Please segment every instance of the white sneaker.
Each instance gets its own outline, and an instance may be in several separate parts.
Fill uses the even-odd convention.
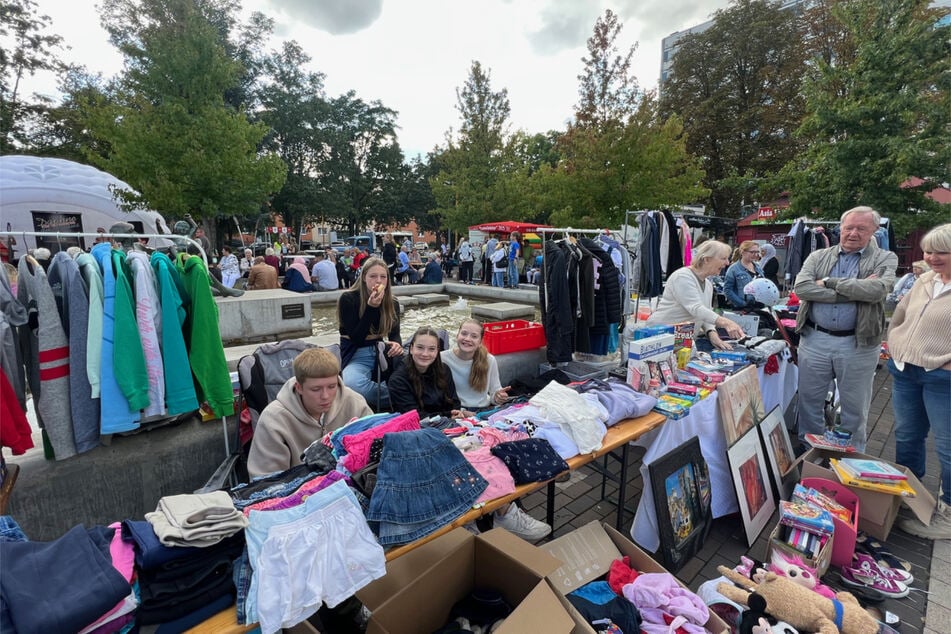
[[[501,527],[518,536],[528,541],[534,542],[550,534],[552,530],[551,526],[544,522],[535,519],[520,509],[513,502],[503,516],[496,513],[494,520],[494,526]]]
[[[936,509],[928,526],[916,518],[904,518],[898,521],[899,527],[905,532],[915,536],[930,540],[947,540],[951,539],[951,507],[939,499]]]

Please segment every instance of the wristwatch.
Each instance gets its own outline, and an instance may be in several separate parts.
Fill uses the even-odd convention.
[[[831,277],[827,276],[822,278],[821,277],[821,281],[823,282],[824,286],[830,278]]]

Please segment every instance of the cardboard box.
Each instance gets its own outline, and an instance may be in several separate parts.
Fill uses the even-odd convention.
[[[569,634],[579,626],[544,577],[562,564],[557,559],[503,529],[495,529],[476,536],[462,528],[458,528],[388,563],[387,574],[359,591],[356,596],[373,612],[367,628],[368,634],[414,634],[433,631],[445,625],[453,605],[466,596],[476,587],[493,587],[501,592],[514,611],[495,632],[502,634],[521,634],[534,631]]]
[[[564,596],[581,586],[606,574],[610,568],[612,562],[626,555],[630,557],[631,566],[640,572],[661,573],[669,572],[622,534],[606,523],[594,521],[544,545],[540,548],[565,563],[547,576],[554,589]],[[729,632],[728,626],[712,611],[704,627],[715,634],[725,634]],[[594,631],[587,625],[582,631],[589,632]]]
[[[936,504],[935,500],[916,477],[907,468],[888,462],[908,475],[908,483],[916,493],[916,497],[912,498],[889,494],[851,486],[846,487],[859,498],[859,514],[858,529],[882,541],[886,540],[896,518],[900,506],[904,501],[922,522],[929,525]],[[840,482],[835,472],[821,464],[831,458],[848,457],[862,459],[883,460],[880,458],[860,453],[847,454],[826,449],[811,448],[800,458],[802,478],[819,478]]]
[[[799,557],[810,566],[816,569],[818,576],[822,576],[829,568],[831,561],[835,536],[831,536],[820,549],[816,557],[809,557],[800,551],[787,544],[781,537],[782,524],[777,524],[774,528],[770,536],[769,544],[770,552],[777,551],[793,556]]]

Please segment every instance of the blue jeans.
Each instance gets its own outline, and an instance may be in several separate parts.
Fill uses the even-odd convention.
[[[501,271],[497,271],[493,270],[492,286],[495,287],[504,288],[505,285],[504,280],[505,276],[505,272]]]
[[[510,288],[518,288],[519,281],[519,277],[518,262],[514,260],[510,260],[508,270],[509,282]]]
[[[924,476],[926,469],[926,440],[930,431],[934,432],[936,448],[940,462],[941,500],[951,505],[951,371],[940,369],[927,371],[916,365],[905,363],[903,371],[899,371],[891,359],[888,368],[893,377],[893,389],[892,400],[895,420],[896,462],[907,467],[919,478]]]
[[[369,405],[376,406],[378,396],[381,407],[388,407],[389,403],[388,389],[385,383],[377,383],[374,379],[376,375],[377,361],[377,346],[365,346],[357,349],[351,360],[342,371],[342,378],[345,385],[362,395]]]

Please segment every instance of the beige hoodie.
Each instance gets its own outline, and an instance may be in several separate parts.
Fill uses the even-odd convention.
[[[307,412],[294,389],[297,382],[292,376],[280,390],[275,400],[268,404],[259,418],[252,441],[248,463],[248,470],[251,477],[286,470],[301,463],[300,455],[311,443],[326,434],[345,425],[353,419],[365,416],[373,413],[362,396],[344,385],[338,376],[338,389],[337,396],[329,411],[322,418],[322,423]]]

